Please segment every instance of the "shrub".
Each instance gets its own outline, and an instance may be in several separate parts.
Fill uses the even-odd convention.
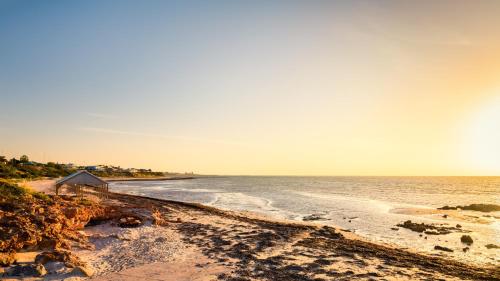
[[[20,186],[10,181],[2,179],[0,179],[0,196],[16,198],[23,197],[29,194],[29,190],[27,188],[23,187]]]
[[[38,192],[33,191],[28,188],[19,185],[11,181],[0,178],[0,198],[3,198],[7,200],[18,200],[24,197],[32,196],[35,198],[46,201],[50,201],[50,197],[44,193]]]

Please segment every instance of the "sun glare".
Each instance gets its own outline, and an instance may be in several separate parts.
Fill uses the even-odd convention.
[[[466,156],[468,165],[473,169],[481,173],[496,174],[500,174],[500,90],[499,88],[493,98],[480,106],[478,110],[473,113],[467,124],[464,139],[464,148],[463,152]]]

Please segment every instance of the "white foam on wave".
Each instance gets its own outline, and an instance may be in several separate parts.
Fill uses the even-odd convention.
[[[216,199],[211,202],[210,205],[221,208],[231,210],[251,211],[265,214],[270,215],[274,217],[281,218],[287,218],[298,215],[297,214],[291,213],[275,207],[272,205],[272,201],[266,198],[253,196],[238,192],[230,193],[232,192],[223,192],[216,195]]]
[[[289,190],[288,192],[302,196],[327,201],[335,201],[336,203],[340,203],[346,208],[353,208],[358,209],[360,208],[365,209],[369,208],[382,212],[387,213],[391,211],[395,206],[389,202],[371,199],[345,196],[336,194],[324,193],[319,193]]]
[[[139,189],[143,191],[162,191],[179,192],[208,193],[217,193],[222,191],[215,189],[193,188],[180,187],[177,185],[169,185],[161,184],[147,185],[127,184],[111,184],[110,187],[113,190],[137,190]]]

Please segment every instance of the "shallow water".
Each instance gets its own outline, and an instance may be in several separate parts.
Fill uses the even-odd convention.
[[[438,255],[447,255],[457,259],[476,263],[497,265],[500,261],[500,249],[487,249],[484,245],[491,244],[500,245],[500,212],[488,213],[469,211],[448,211],[448,218],[443,217],[444,211],[435,212],[435,208],[444,206],[467,205],[474,203],[500,204],[500,177],[272,177],[240,176],[238,177],[219,177],[172,181],[114,182],[109,187],[114,191],[160,198],[201,203],[225,209],[251,211],[282,219],[301,220],[306,216],[316,214],[323,218],[316,223],[335,225],[352,231],[373,241],[395,244],[402,247]],[[406,220],[418,222],[446,224],[453,226],[460,224],[465,230],[469,230],[474,242],[467,254],[461,250],[467,246],[460,242],[461,233],[454,233],[446,235],[423,235],[406,229],[390,230],[397,224]],[[454,253],[446,253],[433,250],[435,244],[453,249]]]

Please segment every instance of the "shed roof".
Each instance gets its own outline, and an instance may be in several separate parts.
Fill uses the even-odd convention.
[[[58,187],[63,185],[64,184],[76,184],[94,186],[99,186],[103,185],[108,184],[107,182],[92,174],[85,170],[81,170],[70,175],[56,182],[56,186]]]

